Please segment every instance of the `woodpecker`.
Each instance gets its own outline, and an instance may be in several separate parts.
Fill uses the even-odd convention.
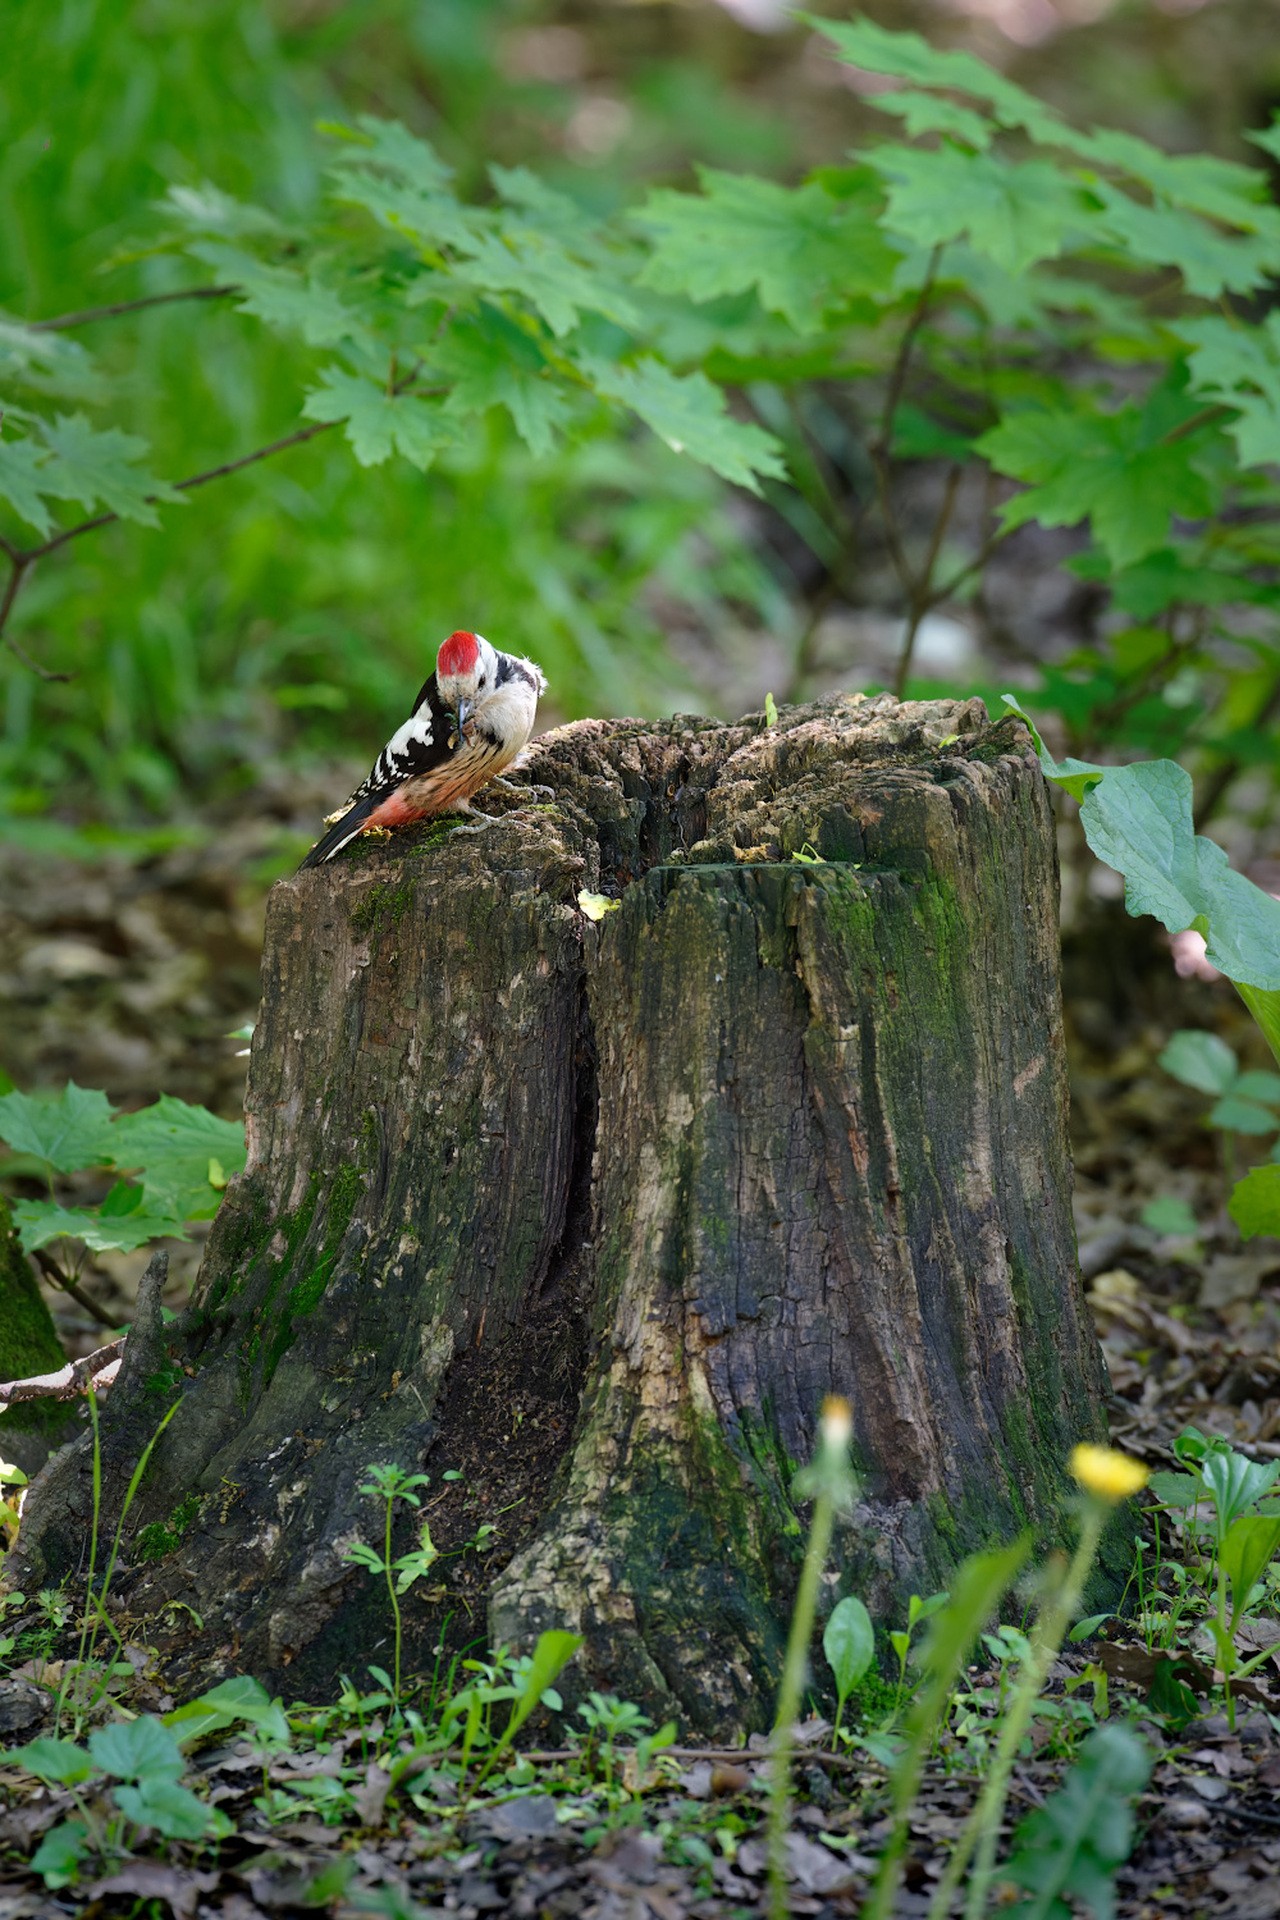
[[[471,812],[470,797],[512,763],[531,736],[539,696],[547,682],[535,663],[498,651],[479,634],[456,630],[440,646],[435,670],[420,691],[411,714],[383,748],[365,781],[326,823],[329,828],[301,864],[306,870],[330,859],[358,835],[370,829],[402,826],[440,812]]]

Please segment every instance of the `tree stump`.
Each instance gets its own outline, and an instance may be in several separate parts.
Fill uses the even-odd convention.
[[[811,1454],[823,1395],[850,1397],[862,1499],[837,1541],[826,1604],[853,1590],[882,1618],[943,1585],[960,1556],[1029,1524],[1055,1534],[1066,1450],[1103,1432],[1101,1359],[1079,1288],[1071,1213],[1052,820],[1040,769],[1017,721],[990,725],[980,704],[842,696],[744,721],[578,722],[539,741],[520,780],[553,792],[496,795],[505,813],[477,831],[443,820],[278,884],[272,892],[247,1104],[250,1159],[214,1223],[194,1308],[150,1340],[103,1419],[112,1458],[135,1459],[175,1393],[182,1398],[136,1501],[119,1593],[182,1685],[234,1666],[305,1697],[387,1655],[386,1589],[343,1556],[354,1539],[381,1543],[381,1506],[358,1489],[370,1462],[429,1474],[424,1510],[443,1558],[405,1597],[406,1667],[430,1673],[440,1646],[530,1642],[551,1624],[583,1633],[577,1684],[607,1688],[722,1739],[767,1722],[804,1538],[790,1480]],[[87,1494],[83,1446],[50,1467],[23,1528],[31,1577],[54,1579],[82,1554]],[[618,900],[597,924],[579,908],[581,889]],[[420,1517],[402,1508],[395,1547],[413,1546]]]

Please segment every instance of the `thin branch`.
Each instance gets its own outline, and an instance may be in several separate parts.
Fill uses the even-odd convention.
[[[894,687],[895,696],[901,701],[909,673],[919,628],[934,602],[932,598],[932,579],[948,524],[951,518],[963,474],[963,467],[955,462],[949,470],[943,500],[934,527],[926,560],[912,595],[907,627],[898,661]]]
[[[1194,824],[1197,832],[1202,831],[1216,812],[1228,789],[1243,770],[1244,763],[1239,757],[1233,756],[1221,765],[1209,781],[1203,798],[1195,814]],[[1254,717],[1252,727],[1255,732],[1262,733],[1280,713],[1280,676],[1273,683],[1269,693]]]
[[[242,457],[173,483],[176,491],[192,490],[233,473],[294,446],[302,444],[329,430],[339,422],[325,422],[312,424]],[[43,558],[83,534],[119,520],[120,516],[113,511],[95,516],[63,531],[38,547],[18,552],[17,559],[25,566]],[[154,497],[149,497],[149,504],[154,503]]]
[[[192,288],[141,297],[133,300],[83,310],[28,323],[28,331],[59,331],[155,306],[190,300],[218,299],[238,294],[242,289],[235,285]]]
[[[108,1314],[70,1277],[55,1262],[43,1249],[36,1249],[32,1256],[50,1283],[71,1297],[100,1325],[114,1330],[120,1325],[119,1319]]]
[[[79,677],[76,673],[51,669],[44,666],[29,655],[12,635],[4,634],[4,644],[23,666],[44,682],[68,684],[73,682]]]
[[[890,483],[889,460],[895,416],[904,390],[913,348],[927,313],[942,252],[941,243],[932,250],[918,301],[902,336],[891,372],[879,434],[868,447],[891,560],[900,583],[910,603],[916,599],[918,584],[913,578],[894,510]]]

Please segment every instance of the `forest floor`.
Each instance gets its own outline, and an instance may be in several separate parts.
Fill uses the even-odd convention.
[[[590,1781],[579,1760],[547,1756],[463,1810],[444,1776],[413,1810],[388,1799],[373,1726],[348,1724],[308,1751],[284,1750],[265,1764],[245,1741],[229,1740],[197,1761],[237,1831],[213,1863],[183,1846],[132,1858],[100,1882],[51,1893],[16,1864],[60,1814],[56,1794],[22,1792],[0,1762],[0,1920],[50,1914],[220,1916],[233,1920],[290,1912],[550,1916],[611,1920],[722,1920],[765,1911],[760,1751],[718,1757],[677,1749],[642,1795]],[[1206,1099],[1174,1084],[1155,1061],[1173,1029],[1208,1026],[1261,1067],[1245,1012],[1226,983],[1178,979],[1158,931],[1125,920],[1118,905],[1095,902],[1064,942],[1081,1265],[1110,1370],[1112,1440],[1154,1467],[1170,1466],[1172,1440],[1189,1424],[1266,1460],[1280,1455],[1280,1244],[1263,1240],[1243,1247],[1224,1210],[1228,1179],[1220,1139],[1205,1126]],[[178,843],[141,860],[108,847],[8,848],[0,858],[0,1019],[7,1069],[22,1087],[73,1079],[135,1105],[162,1091],[238,1113],[245,1066],[233,1031],[253,1019],[264,886],[302,851],[313,805],[269,797],[222,823],[215,838]],[[1151,1713],[1139,1723],[1157,1758],[1137,1811],[1139,1843],[1116,1883],[1122,1920],[1218,1916],[1248,1920],[1280,1912],[1280,1654],[1260,1669],[1234,1729],[1209,1709],[1175,1731]],[[866,1755],[827,1756],[819,1722],[797,1768],[798,1802],[791,1846],[793,1913],[855,1915],[887,1828],[883,1772]],[[896,1912],[921,1916],[990,1751],[980,1711],[965,1739],[950,1740],[927,1772]],[[1092,1659],[1107,1671],[1114,1701],[1140,1698],[1152,1661],[1135,1630],[1070,1652],[1055,1671],[1058,1697]],[[105,1322],[127,1321],[145,1255],[101,1255],[80,1277]],[[1041,1804],[1064,1769],[1062,1728],[1047,1720],[1014,1779],[1012,1819]],[[103,1327],[63,1294],[49,1299],[71,1354],[99,1345]],[[1143,1221],[1154,1201],[1187,1203],[1197,1231],[1171,1234]],[[201,1247],[175,1242],[169,1305],[186,1298]],[[975,1700],[999,1692],[1001,1674],[979,1664],[965,1683]],[[298,1783],[320,1778],[339,1784],[328,1809]],[[166,1704],[142,1676],[132,1706],[156,1712]],[[4,1723],[0,1699],[0,1737],[19,1741],[40,1730]],[[1259,1647],[1280,1627],[1261,1621]]]

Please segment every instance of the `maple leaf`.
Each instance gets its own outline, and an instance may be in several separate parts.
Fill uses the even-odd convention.
[[[1143,408],[1129,403],[1108,414],[1087,403],[1059,410],[1027,409],[1011,413],[974,444],[999,472],[1029,483],[1028,488],[1002,509],[1003,524],[1011,529],[1035,518],[1047,526],[1073,525],[1088,518],[1095,538],[1118,569],[1167,544],[1171,517],[1201,518],[1212,510],[1216,489],[1201,467],[1196,434],[1173,442],[1166,437],[1195,411],[1167,389],[1158,389]]]
[[[323,370],[320,386],[308,393],[302,411],[307,418],[329,422],[345,421],[347,436],[358,462],[365,467],[380,464],[397,451],[424,472],[441,449],[453,439],[440,407],[408,394],[390,395],[385,387],[335,365]]]
[[[887,295],[899,257],[877,227],[883,194],[869,168],[839,174],[840,196],[814,181],[792,189],[755,177],[701,169],[701,195],[662,190],[651,194],[636,222],[655,238],[655,250],[640,275],[642,283],[664,292],[683,292],[700,301],[755,288],[765,309],[779,313],[798,331],[816,329],[824,312],[861,295]]]
[[[40,471],[40,490],[56,498],[74,500],[90,511],[101,504],[123,519],[149,526],[158,526],[157,503],[186,504],[183,493],[136,466],[149,450],[145,441],[115,429],[95,430],[83,415],[58,416],[53,423],[43,423],[43,436],[52,457]]]
[[[738,422],[728,413],[723,392],[701,373],[679,376],[651,356],[628,366],[583,358],[579,363],[597,392],[628,407],[675,452],[686,453],[730,481],[759,492],[759,477],[784,478],[786,472],[779,443],[773,436],[753,424]]]

